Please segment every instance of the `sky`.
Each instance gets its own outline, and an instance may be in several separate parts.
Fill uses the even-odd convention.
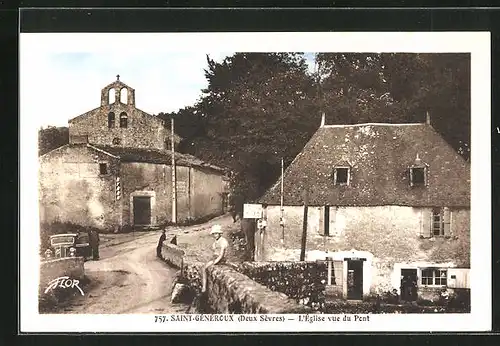
[[[449,39],[446,33],[264,33],[103,33],[91,34],[59,33],[31,34],[21,33],[20,38],[20,111],[21,119],[38,128],[49,126],[67,126],[68,120],[100,106],[100,90],[115,80],[117,74],[124,83],[136,90],[136,107],[151,114],[175,111],[194,104],[201,97],[201,90],[208,85],[203,72],[206,67],[206,54],[218,62],[235,52],[396,52],[415,52],[415,47],[419,47],[418,51],[461,51],[459,41]],[[314,70],[314,53],[305,53],[310,70]]]
[[[95,108],[100,105],[101,89],[116,80],[116,76],[120,74],[120,80],[135,89],[136,107],[150,114],[177,111],[184,107],[194,105],[202,94],[201,90],[208,85],[203,71],[207,66],[206,55],[219,62],[235,52],[226,50],[219,51],[169,50],[146,50],[142,49],[130,50],[128,46],[116,45],[111,49],[103,49],[82,45],[80,49],[70,49],[66,52],[63,43],[43,49],[35,49],[32,41],[21,49],[21,102],[22,116],[27,118],[38,127],[55,126],[67,126],[68,120]],[[314,53],[305,54],[309,67],[314,69]]]
[[[136,90],[136,103],[137,107],[151,114],[175,111],[186,106],[193,105],[201,94],[201,90],[207,86],[204,71],[206,67],[206,57],[205,53],[187,52],[162,52],[155,54],[148,52],[139,52],[135,54],[125,54],[118,52],[73,52],[49,53],[38,56],[22,68],[27,76],[37,75],[37,79],[28,77],[26,83],[22,85],[23,95],[22,101],[23,113],[31,119],[36,119],[38,125],[66,126],[70,119],[99,106],[100,102],[101,89],[116,80],[116,75],[120,74],[120,80]],[[217,52],[209,55],[219,62],[231,52]],[[51,81],[46,87],[41,87],[40,80]]]

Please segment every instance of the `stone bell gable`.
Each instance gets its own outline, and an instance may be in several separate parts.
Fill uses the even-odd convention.
[[[105,146],[167,150],[171,148],[170,124],[157,117],[136,108],[135,99],[135,90],[120,80],[118,75],[117,80],[101,89],[101,102],[100,106],[70,120],[69,125],[70,144],[87,143]],[[182,140],[178,135],[174,135],[175,146]]]

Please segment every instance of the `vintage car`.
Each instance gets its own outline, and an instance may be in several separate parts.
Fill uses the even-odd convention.
[[[71,233],[59,234],[50,236],[50,246],[54,254],[54,258],[70,257],[71,249],[72,247],[76,257],[84,257],[84,259],[91,257],[92,253],[89,241],[89,237],[88,233],[84,232],[80,232],[76,233]]]

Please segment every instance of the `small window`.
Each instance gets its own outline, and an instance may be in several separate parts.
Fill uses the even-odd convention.
[[[337,185],[348,185],[349,181],[349,167],[338,167],[334,169],[334,184]]]
[[[127,128],[128,126],[128,118],[126,113],[124,112],[123,111],[120,115],[120,128]]]
[[[422,269],[422,276],[421,281],[422,285],[429,286],[446,286],[447,284],[447,270],[445,269],[429,268],[424,268],[426,269]]]
[[[115,114],[112,112],[111,111],[108,115],[108,128],[113,128],[115,125]]]
[[[425,186],[426,184],[426,168],[424,167],[414,167],[410,168],[410,182],[411,186]]]
[[[107,165],[106,163],[100,163],[99,166],[100,175],[104,175],[108,174],[108,170]]]
[[[443,236],[444,234],[444,220],[442,210],[441,208],[434,208],[432,212],[432,225],[431,227],[433,236]]]
[[[117,137],[115,138],[114,138],[112,142],[114,146],[115,145],[120,145],[121,143],[121,139]]]

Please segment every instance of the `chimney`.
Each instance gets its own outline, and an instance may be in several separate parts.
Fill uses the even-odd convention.
[[[324,127],[325,125],[325,114],[323,111],[321,119],[321,123],[320,127]]]
[[[426,123],[427,125],[431,125],[431,120],[430,116],[429,111],[426,111]]]
[[[419,158],[419,154],[417,153],[415,161],[415,166],[420,166],[421,164],[421,159]]]

